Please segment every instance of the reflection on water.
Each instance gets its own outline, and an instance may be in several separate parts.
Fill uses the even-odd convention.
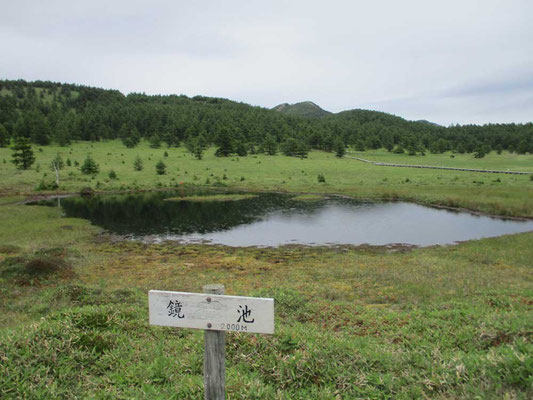
[[[234,246],[275,246],[289,244],[323,245],[328,244],[364,244],[381,245],[393,243],[420,245],[448,244],[460,241],[533,230],[533,221],[513,221],[431,208],[404,202],[383,202],[375,203],[336,198],[313,202],[295,201],[288,195],[272,193],[260,194],[255,198],[228,202],[213,202],[165,201],[166,197],[185,196],[184,192],[151,192],[147,193],[119,195],[102,195],[89,198],[74,197],[61,199],[60,205],[68,217],[85,218],[111,232],[136,239],[152,241],[177,240],[187,243],[204,242]],[[58,205],[57,200],[37,203],[45,205]]]

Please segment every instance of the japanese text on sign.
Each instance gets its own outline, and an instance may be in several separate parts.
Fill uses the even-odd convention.
[[[181,292],[171,292],[152,290],[149,294],[150,324],[157,325],[201,329],[207,329],[229,331],[237,331],[253,333],[274,333],[274,299],[204,294]]]

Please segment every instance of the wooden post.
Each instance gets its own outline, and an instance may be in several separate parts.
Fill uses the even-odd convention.
[[[226,331],[218,331],[205,330],[204,337],[205,341],[204,364],[204,400],[225,400],[225,339]],[[223,295],[225,290],[224,285],[213,285],[204,285],[203,292],[207,294],[212,294]]]

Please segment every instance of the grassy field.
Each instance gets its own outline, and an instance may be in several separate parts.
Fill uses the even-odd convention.
[[[99,191],[148,189],[177,186],[184,184],[215,186],[228,186],[250,190],[274,190],[311,193],[340,193],[356,197],[373,198],[399,198],[429,204],[467,208],[492,214],[533,217],[533,180],[528,176],[503,175],[435,170],[379,167],[346,158],[338,159],[331,153],[311,152],[308,158],[303,160],[281,156],[252,155],[247,157],[216,158],[213,149],[208,149],[203,160],[197,160],[182,148],[152,149],[144,142],[135,149],[127,149],[118,141],[103,143],[78,143],[69,148],[49,146],[35,149],[36,163],[31,170],[18,172],[10,162],[11,150],[6,148],[0,149],[0,196],[27,194],[35,193],[40,183],[51,184],[55,178],[48,166],[59,151],[65,160],[70,159],[73,166],[61,170],[60,192],[77,192],[87,186]],[[452,159],[449,154],[411,157],[406,155],[396,155],[385,152],[363,153],[366,158],[403,163],[416,163],[477,168],[523,170],[533,172],[533,155],[490,154],[482,159],[476,159],[471,155],[458,155]],[[91,154],[100,167],[100,172],[94,176],[82,175],[75,163],[81,164],[87,155]],[[155,165],[162,159],[167,166],[167,174],[156,175]],[[132,164],[138,155],[144,161],[143,171],[135,171]],[[117,179],[111,179],[108,174],[112,170],[117,174]],[[318,175],[323,175],[325,182],[318,182]]]
[[[374,167],[354,160],[336,159],[330,154],[314,152],[305,160],[265,156],[219,159],[210,152],[199,162],[180,149],[126,149],[117,142],[73,145],[73,150],[48,147],[36,153],[41,171],[16,172],[10,164],[0,164],[0,186],[5,198],[0,209],[0,398],[149,398],[202,399],[203,335],[198,331],[148,326],[147,293],[148,289],[198,291],[207,283],[224,283],[228,294],[275,297],[276,303],[276,334],[266,335],[228,333],[227,342],[227,390],[229,399],[478,398],[530,399],[533,395],[533,232],[474,241],[451,246],[391,250],[379,247],[339,248],[289,246],[278,248],[235,248],[202,245],[150,244],[114,240],[84,220],[62,217],[58,208],[8,204],[27,194],[33,194],[44,173],[52,180],[47,164],[57,151],[81,163],[89,150],[102,169],[95,179],[81,175],[74,167],[63,170],[60,191],[77,191],[85,186],[106,190],[164,187],[185,184],[224,185],[253,189],[272,189],[308,193],[340,193],[365,197],[403,197],[436,204],[454,204],[489,212],[533,216],[533,182],[524,177]],[[527,168],[529,156],[511,156],[510,168]],[[443,155],[416,158],[430,165],[451,157]],[[133,159],[138,155],[144,159],[144,171],[133,171]],[[156,176],[155,165],[162,158],[169,174]],[[456,156],[475,169],[478,161],[490,164],[490,158],[477,160]],[[0,148],[0,160],[9,159],[10,151]],[[108,179],[109,169],[116,171],[118,180]],[[323,174],[327,182],[318,183],[317,174]],[[402,161],[413,163],[414,157],[404,156]]]
[[[471,154],[453,154],[449,153],[441,154],[434,154],[428,153],[424,156],[409,156],[405,154],[397,154],[383,150],[369,150],[371,151],[359,152],[355,151],[348,153],[348,155],[359,156],[371,161],[391,163],[423,165],[450,167],[507,171],[526,172],[533,173],[533,155],[518,155],[505,152],[499,155],[493,151],[484,157],[476,160]]]

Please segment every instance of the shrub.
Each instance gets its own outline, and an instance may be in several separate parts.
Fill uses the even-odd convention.
[[[141,171],[143,168],[143,162],[142,160],[138,155],[135,159],[133,164],[135,172],[136,171]]]
[[[12,279],[18,284],[25,285],[29,283],[32,284],[38,280],[50,278],[53,274],[54,278],[69,278],[75,275],[71,265],[64,260],[65,252],[63,248],[40,249],[32,257],[7,257],[4,261],[0,262],[0,277]]]
[[[56,182],[50,182],[48,183],[44,181],[44,179],[36,186],[35,190],[37,191],[50,190],[55,190],[59,187],[58,186]]]
[[[21,248],[17,246],[13,245],[0,245],[0,253],[9,254],[17,253],[17,252],[21,251]]]
[[[398,145],[393,151],[393,153],[398,154],[403,154],[405,152],[404,148],[400,145]]]
[[[156,164],[156,171],[158,175],[164,175],[166,172],[166,166],[162,160]]]
[[[46,275],[59,272],[64,273],[71,275],[72,267],[68,264],[62,259],[57,257],[41,256],[34,258],[27,263],[26,264],[24,270],[30,275]]]
[[[99,172],[99,167],[91,156],[92,155],[87,155],[86,160],[85,158],[84,162],[80,168],[81,172],[86,175],[95,174]]]
[[[108,175],[110,179],[117,179],[117,175],[115,171],[112,169],[109,173],[109,175]]]
[[[326,181],[326,180],[323,174],[318,174],[317,179],[319,183],[325,183]]]
[[[80,192],[80,195],[85,197],[89,197],[94,195],[94,190],[92,188],[88,187],[84,187]]]

